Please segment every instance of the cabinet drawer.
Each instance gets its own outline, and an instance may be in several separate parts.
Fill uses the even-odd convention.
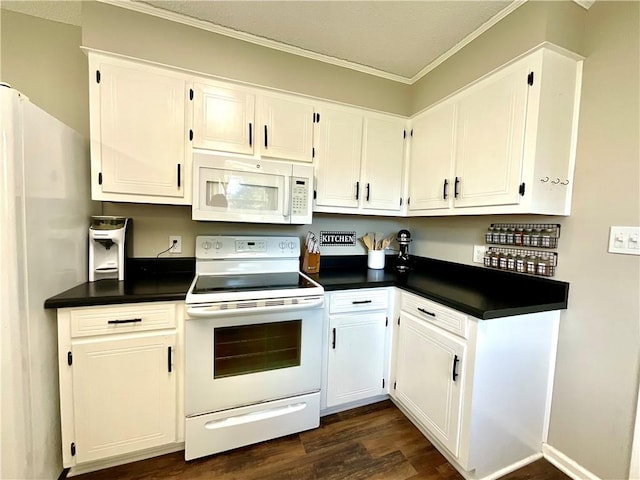
[[[148,303],[146,304],[130,304],[107,307],[98,307],[70,309],[71,336],[75,337],[144,331],[176,327],[176,303]]]
[[[468,318],[466,315],[444,306],[437,303],[410,293],[403,292],[401,295],[401,310],[450,332],[467,339],[468,327]]]
[[[330,294],[329,311],[332,315],[334,313],[372,310],[386,310],[389,304],[388,291],[385,287],[381,289],[365,289],[344,291]]]

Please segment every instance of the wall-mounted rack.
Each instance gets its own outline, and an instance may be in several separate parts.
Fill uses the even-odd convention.
[[[560,235],[560,224],[516,223],[494,223],[490,225],[485,234],[485,240],[486,244],[515,246],[518,247],[533,247],[538,248],[553,249],[557,248]]]
[[[484,258],[484,265],[488,267],[528,274],[549,277],[554,276],[558,260],[558,253],[552,252],[515,248],[489,247],[486,252]]]

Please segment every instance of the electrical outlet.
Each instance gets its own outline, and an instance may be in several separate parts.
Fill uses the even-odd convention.
[[[170,248],[169,253],[182,253],[182,236],[181,236],[175,235],[177,236],[169,236],[169,246]]]
[[[486,247],[483,245],[474,245],[473,252],[473,262],[483,264],[484,262],[484,256],[486,251]]]

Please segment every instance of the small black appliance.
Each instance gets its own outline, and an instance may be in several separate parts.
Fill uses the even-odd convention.
[[[398,259],[396,265],[396,270],[400,272],[404,272],[408,271],[410,267],[409,262],[409,245],[412,240],[411,235],[409,231],[404,229],[399,231],[397,235],[396,240],[399,246],[399,254]]]

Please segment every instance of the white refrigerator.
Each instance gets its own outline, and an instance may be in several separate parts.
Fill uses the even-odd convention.
[[[89,216],[95,213],[96,204],[90,200],[88,141],[79,134],[30,102],[26,97],[8,86],[0,84],[0,333],[1,362],[0,429],[1,433],[0,478],[38,479],[58,477],[62,471],[57,355],[56,311],[44,310],[43,305],[45,299],[87,280],[87,260]]]

